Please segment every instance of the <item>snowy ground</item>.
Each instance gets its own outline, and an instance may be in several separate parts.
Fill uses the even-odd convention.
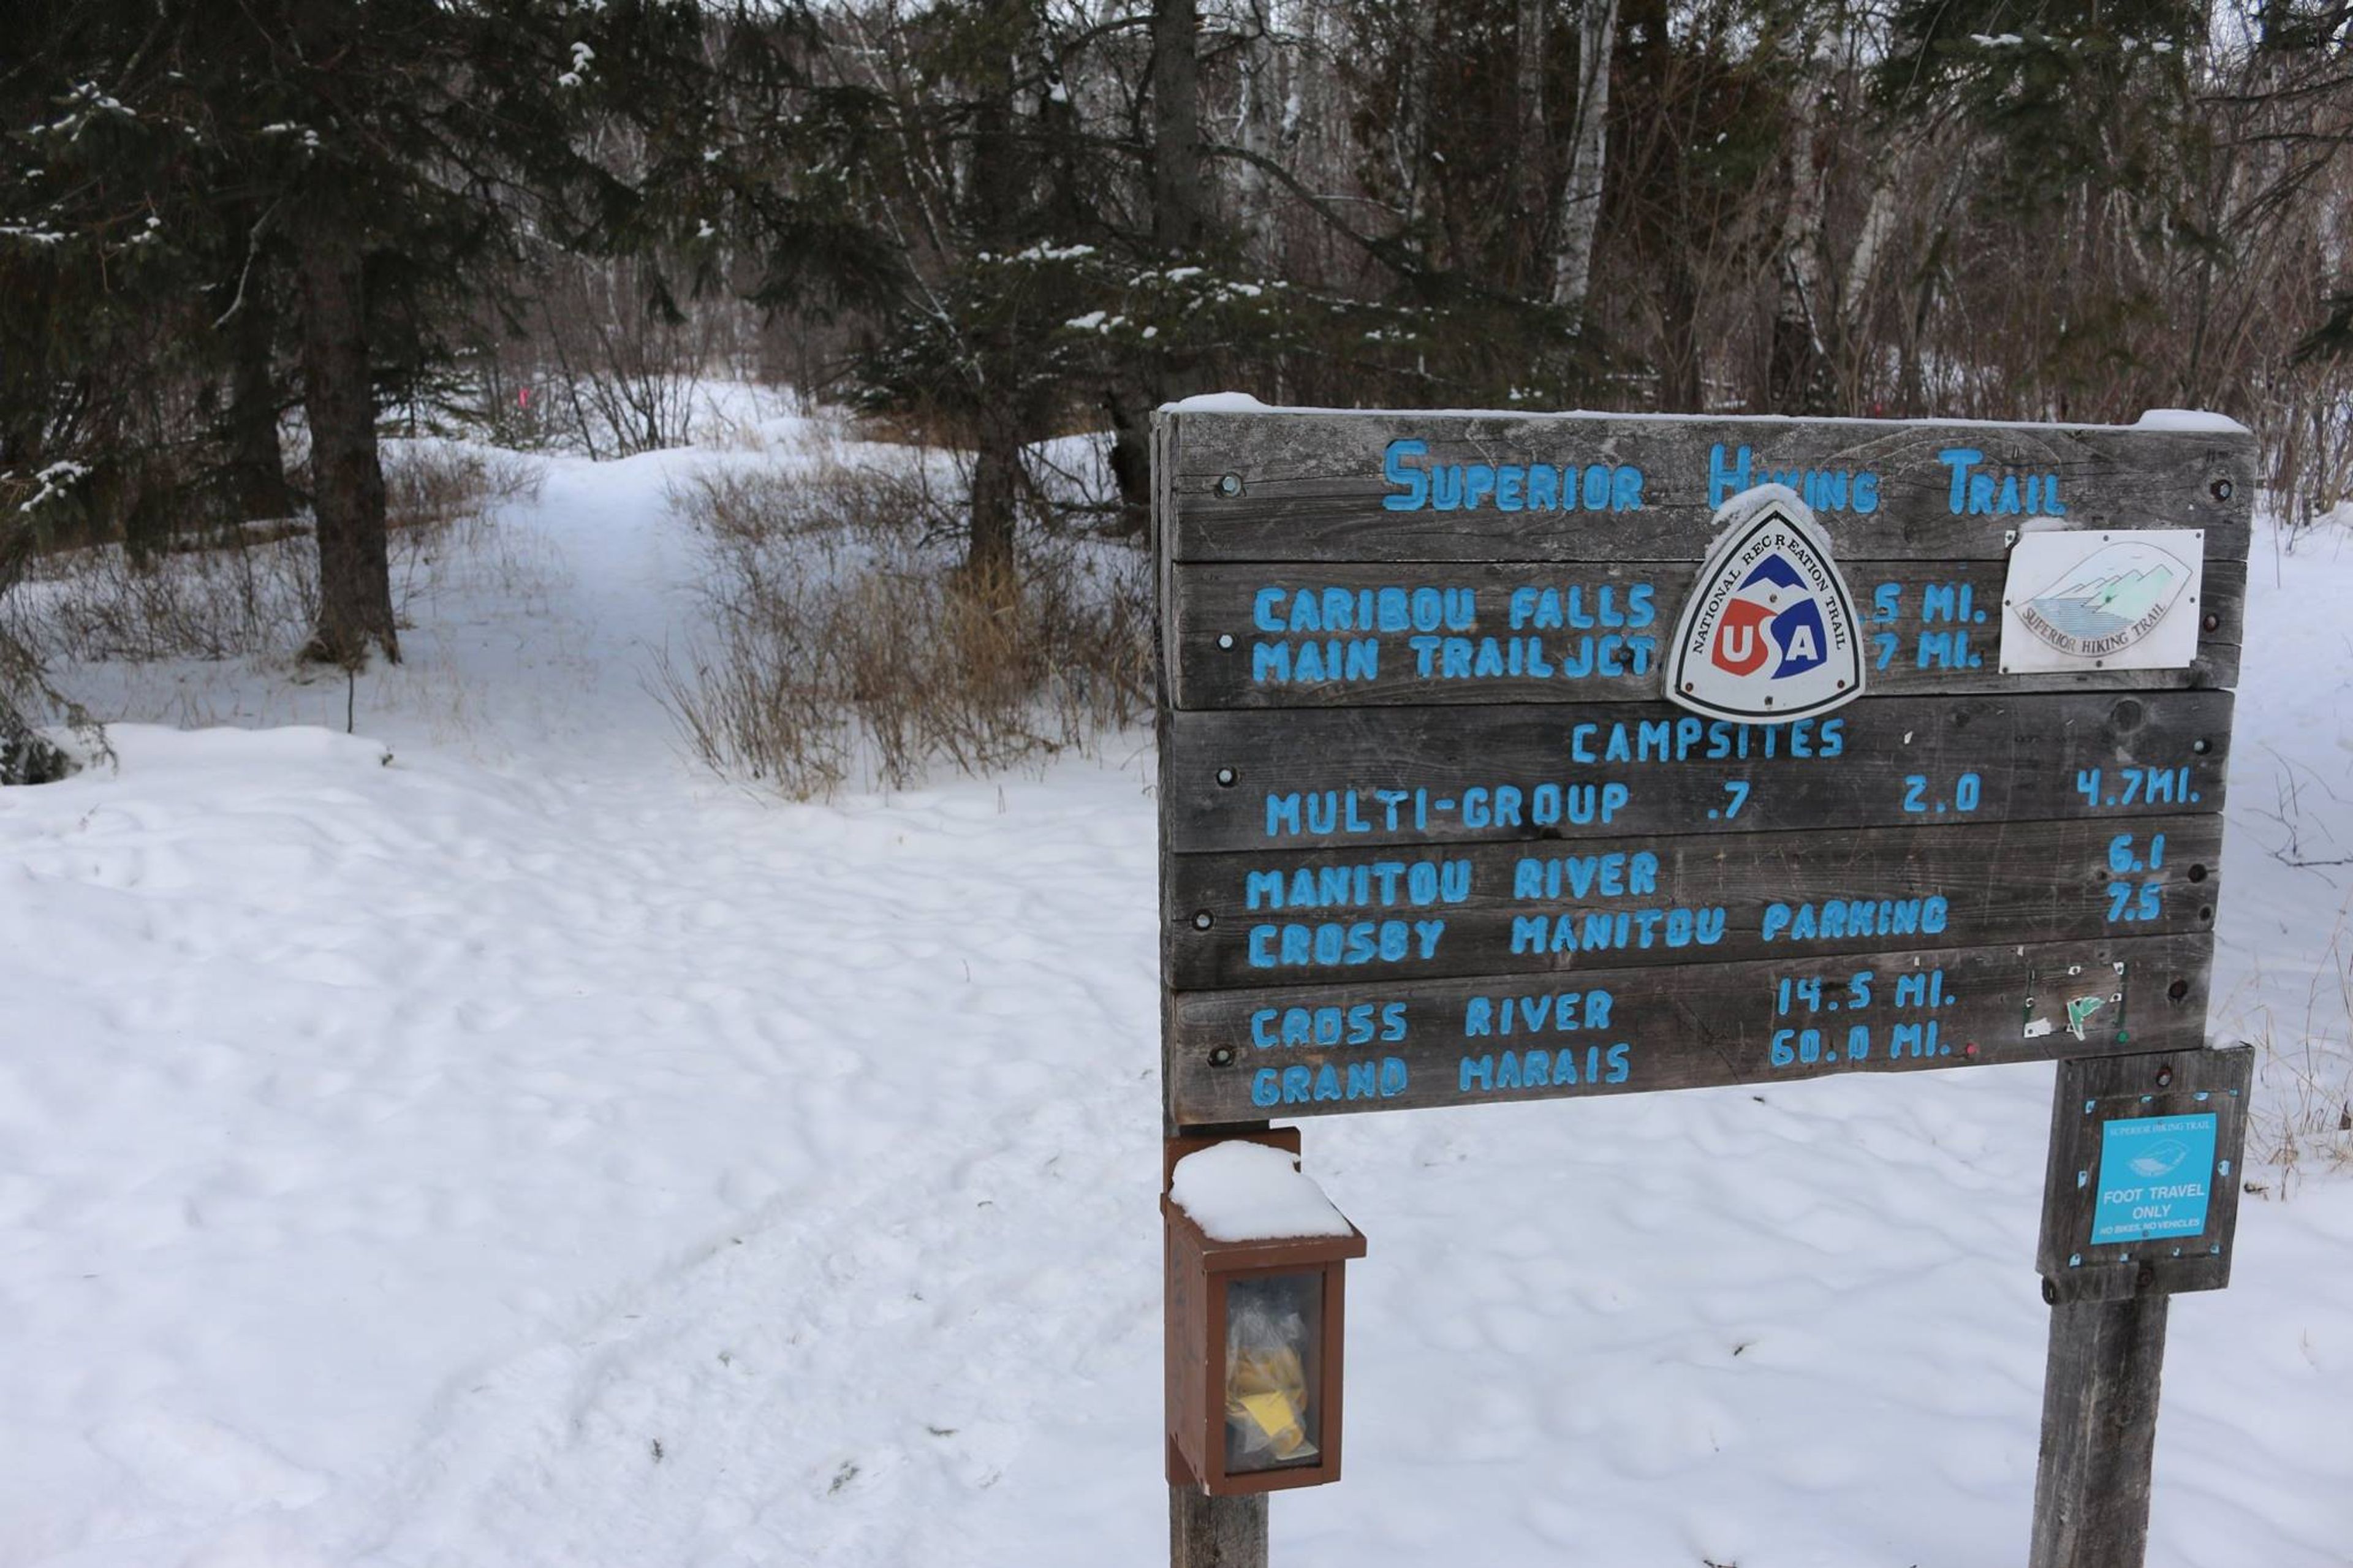
[[[738,453],[551,465],[541,498],[502,518],[488,551],[439,563],[403,669],[362,678],[349,738],[343,686],[237,665],[68,673],[114,713],[216,729],[116,728],[121,770],[0,797],[0,1568],[794,1564],[1094,1568],[1161,1552],[1152,769],[1140,736],[1029,778],[804,807],[763,803],[690,768],[643,682],[649,655],[688,624],[691,553],[659,502],[665,472]],[[1324,1121],[1310,1128],[1310,1167],[1373,1242],[1351,1275],[1348,1479],[1274,1502],[1276,1561],[1293,1565],[1976,1565],[2021,1562],[2031,1499],[2045,1319],[2031,1268],[2050,1073],[2006,1069]],[[2353,1556],[2353,1181],[2310,1158],[2245,1203],[2233,1288],[2176,1304],[2150,1560],[2163,1568],[2343,1568]],[[2353,561],[2326,552],[2254,573],[2221,943],[2229,1025],[2282,1047],[2263,1102],[2275,1124],[2343,1079],[2346,869],[2287,865],[2353,853],[2353,706],[2343,679]],[[2308,1032],[2340,1050],[2299,1068]]]

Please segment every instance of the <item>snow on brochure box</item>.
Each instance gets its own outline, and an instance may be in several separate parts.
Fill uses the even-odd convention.
[[[2216,422],[2158,420],[2139,427],[1288,410],[1207,399],[1164,408],[1154,428],[1164,664],[1161,765],[1164,1124],[1173,1137],[1315,1116],[2056,1060],[2061,1063],[2042,1271],[2053,1318],[2052,1401],[2110,1394],[2094,1315],[2227,1282],[2248,1055],[2204,1048],[2227,763],[2251,523],[2253,438]],[[2150,1115],[2207,1120],[2189,1181],[2212,1198],[2147,1232],[2165,1244],[2093,1245],[2099,1156],[2074,1142]],[[2063,1441],[2046,1453],[2034,1563],[2080,1563],[2086,1509],[2110,1544],[2146,1531],[2147,1450]],[[2018,655],[2017,583],[2049,578],[2042,624],[2144,644]],[[2128,1231],[2099,1209],[2103,1242]]]

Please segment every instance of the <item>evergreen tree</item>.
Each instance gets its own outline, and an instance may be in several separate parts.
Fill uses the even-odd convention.
[[[691,130],[691,89],[702,60],[704,8],[674,0],[180,0],[159,6],[129,0],[34,0],[18,31],[36,44],[6,74],[7,100],[46,99],[48,111],[11,137],[14,224],[48,249],[39,264],[80,324],[206,293],[227,301],[207,330],[221,335],[217,356],[237,365],[230,413],[257,481],[275,300],[294,303],[319,557],[319,615],[309,656],[356,668],[374,647],[397,659],[376,426],[379,386],[397,347],[415,344],[452,289],[535,226],[617,245],[641,237],[647,189],[609,169],[586,132],[598,116],[631,110],[668,130]]]

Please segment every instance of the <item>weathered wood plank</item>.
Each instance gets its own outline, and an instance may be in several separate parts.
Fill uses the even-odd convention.
[[[2197,1047],[2202,1043],[2211,942],[2201,935],[1820,957],[1787,956],[1777,962],[1591,971],[1559,982],[1493,976],[1182,994],[1170,1002],[1166,1089],[1176,1121],[1187,1124],[1785,1081],[1851,1071],[1897,1071]],[[2080,1038],[2065,1026],[2070,999],[2122,995],[2083,1018]]]
[[[1547,845],[1472,845],[1438,851],[1325,851],[1177,856],[1170,868],[1163,915],[1174,935],[1164,980],[1179,990],[1315,983],[1354,971],[1382,978],[1452,974],[1563,974],[1595,967],[1724,963],[1794,952],[1807,954],[2182,933],[2211,930],[2220,880],[2221,816],[2153,817],[2119,835],[2108,824],[2064,822],[1873,828],[1852,832],[1600,839],[1562,849]]]
[[[1710,723],[1666,705],[1535,705],[1208,712],[1166,714],[1160,760],[1163,837],[1175,852],[1347,847],[1862,827],[1953,816],[1964,775],[1976,778],[1974,820],[2101,818],[2123,828],[2157,812],[2219,812],[2223,803],[2232,696],[2221,691],[1862,700],[1822,720],[1772,727]]]
[[[1197,1487],[1170,1486],[1170,1568],[1267,1568],[1269,1509],[1267,1495],[1210,1497]]]
[[[1163,622],[1164,1074],[1171,1124],[1723,1082],[2196,1045],[2202,1021],[2232,700],[2238,662],[2253,452],[2244,433],[1841,422],[1192,410],[1157,421]],[[1794,483],[1820,516],[1883,659],[1864,700],[1809,724],[1712,726],[1655,700],[1662,636],[1634,660],[1627,637],[1670,626],[1728,495],[1757,482]],[[2189,670],[2006,679],[1998,672],[1999,601],[2013,537],[2037,529],[2203,529],[2200,655]],[[1466,622],[1441,630],[1375,624],[1320,625],[1327,591],[1467,587]],[[1260,652],[1355,631],[1383,644],[1332,674]],[[1858,994],[1832,1016],[1839,985],[1871,970],[1903,971],[1908,1001]],[[1543,1037],[1494,1050],[1503,998]],[[1619,1028],[1560,998],[1620,989]],[[1303,900],[1276,909],[1282,872],[1313,872]],[[1788,997],[1812,977],[1822,1020],[1798,1018]],[[2162,869],[2131,866],[2160,831],[2169,841]],[[2051,998],[2096,1004],[2072,1034]],[[1818,920],[1799,960],[1787,950],[1804,908]],[[1405,926],[1404,957],[1380,959],[1389,920]],[[1583,589],[1544,622],[1543,587]],[[1416,874],[1438,879],[1435,906],[1414,909]],[[1823,937],[1820,911],[1836,900],[1849,917]]]
[[[2076,1301],[2052,1308],[2029,1568],[2141,1568],[2145,1562],[2154,1449],[2170,1298],[2161,1293],[2111,1301]]]
[[[1155,797],[1160,803],[1156,887],[1165,900],[1174,845],[1166,805],[1174,778],[1176,715],[1170,700],[1175,674],[1166,631],[1172,566],[1166,544],[1174,507],[1173,423],[1166,417],[1154,417],[1150,432],[1154,543],[1157,574],[1155,612],[1160,624],[1152,643],[1155,679]],[[1165,980],[1168,944],[1164,930],[1160,952],[1163,979],[1160,990],[1161,1033],[1160,1081],[1163,1087],[1163,1137],[1176,1135],[1180,1130],[1176,1109],[1166,1087],[1173,1081],[1170,1046],[1174,1034],[1174,998]]]
[[[2124,1057],[2064,1064],[2054,1087],[2044,1202],[2036,1265],[2053,1303],[2225,1287],[2235,1254],[2235,1228],[2253,1056],[2252,1046]],[[2113,1123],[2150,1121],[2184,1123],[2211,1118],[2212,1165],[2168,1171],[2148,1179],[2130,1168],[2105,1170],[2106,1129]],[[2168,1234],[2102,1241],[2097,1224],[2105,1194],[2117,1188],[2121,1204],[2158,1203],[2165,1210],[2155,1228]],[[2146,1141],[2183,1150],[2196,1142],[2164,1129]],[[2173,1235],[2194,1217],[2199,1228]]]
[[[1661,666],[1696,563],[1617,561],[1558,565],[1524,562],[1174,566],[1166,607],[1174,706],[1184,710],[1377,704],[1651,700],[1660,697]],[[2006,676],[1999,668],[2004,561],[1841,563],[1863,623],[1872,696],[2051,690],[2231,687],[2237,679],[2246,568],[2244,560],[2209,563],[2199,602],[2176,613],[2197,615],[2201,629],[2197,660],[2184,669]]]
[[[1778,475],[1796,477],[1843,560],[2001,558],[2017,528],[2203,528],[2209,562],[2245,557],[2253,484],[2253,442],[2250,435],[2081,426],[1941,425],[1861,421],[1270,411],[1168,413],[1171,505],[1168,547],[1179,562],[1701,559],[1710,540],[1714,512],[1728,495]],[[1569,469],[1576,510],[1528,509],[1530,470],[1548,468],[1555,489]],[[1448,474],[1482,468],[1490,489],[1478,506],[1439,510]],[[2053,481],[2063,515],[2029,516],[2043,510]],[[1518,500],[1521,510],[1499,510],[1496,492]],[[1424,450],[1391,449],[1397,441],[1420,441]],[[1518,469],[1519,480],[1494,483],[1504,469]],[[1398,510],[1419,493],[1427,504]]]

